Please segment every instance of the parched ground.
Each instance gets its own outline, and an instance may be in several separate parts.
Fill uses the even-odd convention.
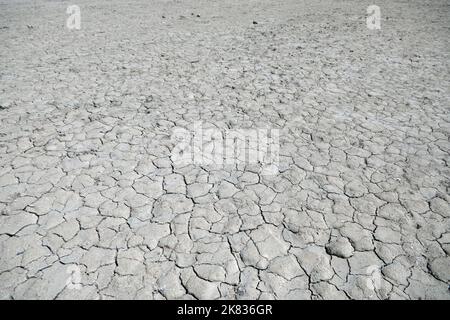
[[[450,250],[450,89],[449,64],[450,6],[447,0],[383,1],[220,0],[37,1],[0,0],[0,297],[4,299],[126,299],[450,299]],[[264,177],[254,165],[219,166],[175,165],[170,156],[175,144],[171,136],[176,127],[191,129],[195,120],[218,130],[268,128],[280,130],[279,174]],[[366,8],[373,3],[381,7],[381,31],[366,28]],[[66,28],[67,6],[75,4],[81,8],[81,31]]]

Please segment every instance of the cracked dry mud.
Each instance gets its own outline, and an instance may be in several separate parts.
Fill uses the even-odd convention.
[[[73,1],[0,1],[0,297],[4,299],[273,299],[449,299],[450,274],[449,67],[449,1],[250,1]],[[280,129],[279,175],[261,176],[256,165],[177,167],[169,158],[175,143],[170,139],[174,127],[190,129],[197,120],[220,130],[265,128]],[[81,30],[68,30],[65,26],[67,6],[73,3],[81,7]],[[366,28],[366,8],[373,3],[381,7],[381,31]],[[68,266],[79,266],[79,288],[66,285],[73,280]]]

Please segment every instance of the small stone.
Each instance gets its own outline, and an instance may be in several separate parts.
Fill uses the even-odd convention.
[[[342,258],[348,258],[352,256],[354,251],[354,250],[350,242],[347,238],[343,237],[342,237],[330,243],[326,246],[326,250],[328,254],[336,256]]]

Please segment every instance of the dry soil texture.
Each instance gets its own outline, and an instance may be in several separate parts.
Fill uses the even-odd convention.
[[[449,45],[450,8],[448,0],[383,1],[329,0],[243,1],[202,0],[170,1],[145,0],[124,1],[12,1],[0,0],[0,297],[4,299],[126,298],[149,299],[449,299],[450,261],[450,188]],[[191,129],[196,120],[219,130],[268,128],[280,130],[279,174],[264,176],[256,165],[214,166],[191,165],[177,166],[170,157],[176,143],[170,138],[175,128]],[[369,30],[366,25],[367,7],[373,3],[381,8],[381,30]],[[81,30],[68,30],[66,7],[76,4],[81,10]]]

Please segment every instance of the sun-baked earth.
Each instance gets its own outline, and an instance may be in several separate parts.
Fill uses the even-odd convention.
[[[36,1],[0,0],[0,299],[449,299],[450,253],[450,89],[449,64],[450,6],[448,0],[368,1],[345,0],[226,1],[220,0]],[[216,130],[279,129],[280,138],[279,174],[263,176],[257,164],[227,166],[177,165],[170,157],[176,143],[170,138],[175,128],[191,129],[196,120]],[[367,7],[374,3],[381,8],[381,30],[369,30],[366,25]],[[66,25],[68,5],[81,7],[81,30],[69,30]]]

